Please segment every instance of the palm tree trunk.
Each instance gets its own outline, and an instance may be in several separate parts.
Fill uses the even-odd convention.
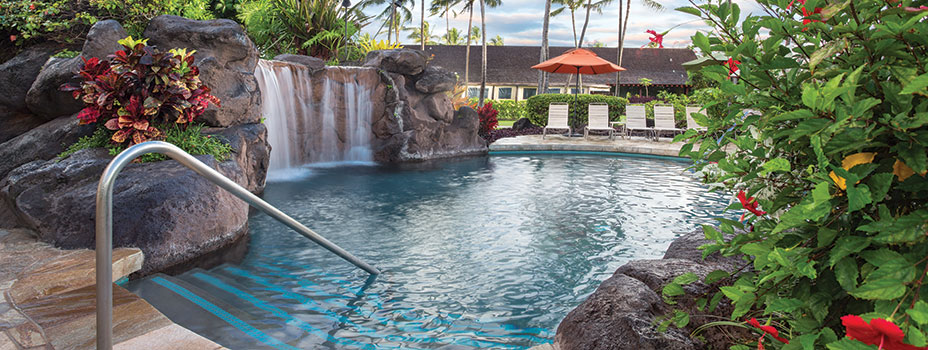
[[[388,31],[388,42],[392,42],[392,36],[394,28],[395,16],[396,11],[395,7],[395,3],[393,0],[389,0],[391,1],[391,10],[390,27]]]
[[[575,13],[574,9],[571,8],[570,10],[572,26],[574,40],[575,42],[575,48],[578,48],[579,46],[577,42],[577,34],[575,17]]]
[[[450,13],[451,15],[450,7],[450,3],[446,3],[446,34],[449,30],[450,32]]]
[[[487,47],[486,38],[487,36],[485,20],[485,0],[480,0],[481,14],[481,29],[482,33],[481,37],[482,43],[482,53],[481,76],[481,81],[479,99],[478,106],[482,107],[484,103],[487,78]]]
[[[546,61],[548,58],[548,37],[550,13],[551,4],[551,0],[547,0],[546,2],[543,26],[542,39],[542,44],[539,63]],[[538,87],[535,94],[543,94],[547,89],[548,85],[546,72],[539,70]]]
[[[592,0],[588,0],[587,4],[586,8],[587,7],[585,19],[582,29],[579,41],[579,47],[583,45],[583,41],[587,30],[590,17],[590,14],[592,6]]]
[[[619,37],[617,63],[620,67],[622,64],[624,49],[624,42],[630,11],[630,6],[631,0],[627,0],[624,13],[624,20],[622,17],[623,14],[621,0],[619,0],[620,11],[619,12],[619,28],[618,39]],[[620,72],[617,72],[616,77],[616,96],[620,97]]]
[[[469,72],[470,52],[472,37],[472,32],[470,29],[472,25],[473,15],[473,0],[471,0],[469,7],[469,15],[467,40],[465,52],[465,75],[464,79],[465,93],[465,97],[469,98],[468,94],[469,88]]]
[[[420,32],[421,50],[425,52],[425,47],[427,39],[426,37],[425,28],[424,16],[425,12],[425,0],[421,0],[420,24]]]

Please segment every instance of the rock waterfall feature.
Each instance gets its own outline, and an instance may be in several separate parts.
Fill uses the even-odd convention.
[[[418,161],[445,157],[487,153],[486,142],[477,135],[477,114],[467,106],[455,112],[448,94],[456,81],[456,76],[438,67],[428,67],[425,53],[417,50],[400,49],[372,52],[363,67],[333,67],[316,58],[294,55],[281,55],[272,60],[263,60],[258,63],[255,74],[262,97],[262,114],[268,130],[268,141],[272,147],[270,166],[271,171],[281,171],[312,163],[343,162],[395,162]]]

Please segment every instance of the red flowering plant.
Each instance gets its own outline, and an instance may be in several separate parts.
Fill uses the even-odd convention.
[[[679,10],[699,17],[714,28],[693,35],[693,45],[703,57],[722,57],[732,63],[703,66],[700,74],[718,83],[718,93],[702,107],[723,112],[708,116],[696,115],[697,122],[708,127],[707,132],[688,131],[675,139],[684,143],[679,154],[693,158],[693,170],[705,174],[708,187],[736,199],[729,209],[737,210],[743,221],[720,218],[717,224],[702,227],[709,244],[703,245],[703,255],[717,253],[745,260],[742,270],[714,271],[703,278],[709,292],[693,296],[695,307],[683,302],[669,310],[675,319],[684,319],[678,312],[695,314],[726,309],[724,327],[747,327],[742,320],[754,317],[776,325],[777,335],[791,343],[775,341],[772,330],[754,326],[766,334],[761,346],[778,349],[926,349],[928,334],[928,105],[928,13],[925,0],[844,1],[840,0],[756,0],[759,11],[743,16],[737,2],[724,0],[694,1]],[[742,349],[758,347],[757,338],[735,332],[730,342]],[[703,327],[708,317],[693,317],[688,327]],[[735,62],[739,79],[729,79]]]
[[[489,102],[483,105],[485,106],[476,109],[479,117],[479,123],[478,134],[485,138],[489,135],[490,131],[494,130],[498,126],[498,122],[497,118],[498,112],[493,106],[493,102]]]
[[[145,40],[138,40],[129,37],[119,41],[124,48],[111,55],[107,61],[95,58],[85,59],[83,68],[78,75],[82,81],[80,86],[64,85],[62,89],[73,93],[74,97],[81,100],[85,106],[78,115],[81,124],[103,123],[106,129],[113,131],[111,142],[132,145],[159,137],[163,132],[154,124],[187,124],[203,113],[210,104],[219,105],[219,99],[211,95],[209,88],[200,81],[198,68],[194,64],[194,52],[183,49],[161,52],[147,45]]]

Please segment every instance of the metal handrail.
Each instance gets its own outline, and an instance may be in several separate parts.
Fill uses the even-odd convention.
[[[241,199],[330,251],[372,275],[380,274],[379,270],[356,257],[308,228],[218,172],[179,148],[166,142],[152,141],[138,144],[128,148],[113,159],[105,170],[98,185],[96,200],[96,252],[97,350],[112,349],[112,312],[113,308],[112,269],[112,214],[113,188],[117,176],[122,169],[139,156],[150,153],[159,153],[168,156]]]

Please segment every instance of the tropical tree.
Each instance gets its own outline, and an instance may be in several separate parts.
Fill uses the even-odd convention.
[[[486,0],[480,0],[481,23],[482,41],[481,75],[481,82],[479,94],[478,106],[482,108],[484,104],[487,76],[487,51],[485,11],[486,4]]]
[[[379,34],[387,26],[388,42],[399,41],[399,31],[403,24],[412,21],[412,12],[409,7],[414,7],[414,0],[365,0],[360,3],[362,10],[372,6],[378,6],[387,4],[380,14],[374,16],[381,20],[383,24],[378,32]],[[288,1],[296,1],[294,0],[285,0]]]
[[[451,30],[450,23],[451,16],[452,12],[452,8],[459,4],[464,0],[432,0],[430,10],[430,15],[439,15],[445,17],[446,23],[446,32]]]
[[[489,45],[494,46],[503,46],[504,44],[504,40],[500,35],[496,35],[496,37],[495,38],[491,38],[489,42]]]
[[[345,28],[349,31],[347,38],[350,38],[368,23],[369,19],[362,11],[363,4],[349,8],[346,17],[339,0],[284,0],[272,1],[252,0],[240,3],[238,18],[243,24],[252,40],[260,47],[263,54],[270,57],[283,53],[297,53],[319,57],[327,60],[333,58],[336,51],[347,46]]]
[[[631,0],[626,0],[624,6],[622,0],[618,0],[619,7],[618,16],[618,30],[617,63],[621,67],[623,58],[625,36],[627,28],[631,4]],[[654,0],[641,0],[641,2],[644,6],[658,11],[663,11],[664,7]],[[616,72],[615,88],[615,96],[620,96],[620,72]]]
[[[548,39],[550,16],[552,0],[546,0],[545,11],[543,18],[542,43],[539,63],[546,61],[548,58]],[[547,90],[548,85],[546,72],[539,70],[538,86],[536,92],[536,93],[541,94]]]
[[[473,26],[471,29],[471,35],[473,36],[474,40],[480,40],[482,31],[481,32],[481,28],[477,26]]]
[[[588,25],[590,12],[594,10],[601,14],[603,8],[615,0],[601,0],[594,2],[591,0],[552,0],[553,5],[554,3],[562,6],[555,10],[550,12],[550,16],[554,17],[566,12],[570,13],[572,29],[574,38],[575,48],[579,48]],[[583,7],[587,8],[586,17],[583,25],[583,29],[580,37],[578,38],[577,26],[575,17],[576,11]]]
[[[424,45],[434,45],[438,44],[436,40],[440,38],[436,35],[432,34],[429,22],[424,22],[424,26],[422,27],[405,27],[402,29],[408,31],[412,32],[406,37],[416,42],[422,43],[421,44],[424,49]],[[424,36],[419,33],[425,33]],[[423,27],[425,29],[423,32],[422,29]]]
[[[463,45],[465,41],[464,37],[462,37],[461,32],[456,28],[452,28],[446,32],[446,34],[441,37],[441,42],[446,45]]]

